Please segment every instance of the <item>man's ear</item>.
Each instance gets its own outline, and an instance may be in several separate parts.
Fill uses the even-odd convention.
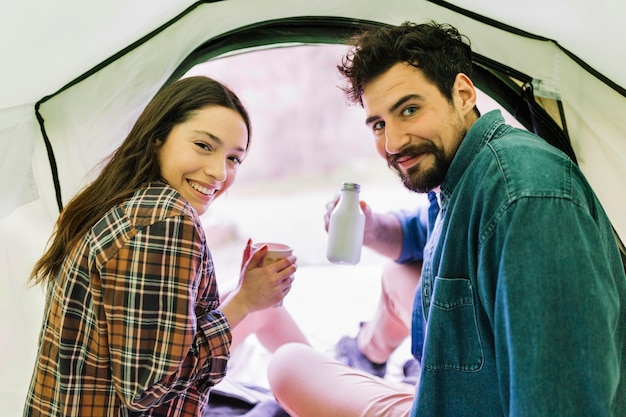
[[[455,98],[459,100],[459,101],[463,115],[466,115],[473,110],[476,105],[477,96],[476,95],[476,90],[470,78],[466,74],[462,73],[458,73],[455,78],[454,87]]]

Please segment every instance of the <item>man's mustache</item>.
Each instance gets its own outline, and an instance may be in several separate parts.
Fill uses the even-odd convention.
[[[387,162],[390,167],[397,169],[397,161],[404,158],[412,158],[428,152],[435,153],[437,150],[433,144],[429,143],[426,143],[420,146],[413,146],[402,149],[399,153],[393,154],[387,153]]]

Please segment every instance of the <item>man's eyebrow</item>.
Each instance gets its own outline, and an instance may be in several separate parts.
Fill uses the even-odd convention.
[[[366,126],[368,126],[378,119],[379,119],[379,116],[369,116],[365,121]]]
[[[422,100],[423,96],[416,94],[409,94],[402,97],[396,101],[393,105],[389,107],[388,112],[392,113],[408,101],[413,100]],[[366,125],[369,125],[375,121],[380,118],[380,116],[374,115],[367,118],[365,122]]]
[[[204,135],[208,137],[222,147],[224,143],[218,136],[215,135],[210,132],[203,130],[194,130],[194,132]],[[236,150],[242,152],[246,152],[246,150],[240,147],[237,147]]]

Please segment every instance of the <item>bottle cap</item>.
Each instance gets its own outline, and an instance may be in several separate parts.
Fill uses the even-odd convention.
[[[360,186],[358,183],[348,182],[344,182],[343,181],[341,190],[353,190],[360,191]]]

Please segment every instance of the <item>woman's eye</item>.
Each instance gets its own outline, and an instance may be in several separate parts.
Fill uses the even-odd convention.
[[[195,145],[202,149],[207,151],[211,151],[212,149],[212,147],[208,144],[204,142],[196,142]]]
[[[229,160],[233,161],[234,163],[238,165],[242,163],[242,161],[239,157],[235,156],[231,156],[233,157],[229,157]]]
[[[375,132],[378,131],[382,130],[384,128],[385,124],[383,121],[378,121],[372,125],[372,128]]]

